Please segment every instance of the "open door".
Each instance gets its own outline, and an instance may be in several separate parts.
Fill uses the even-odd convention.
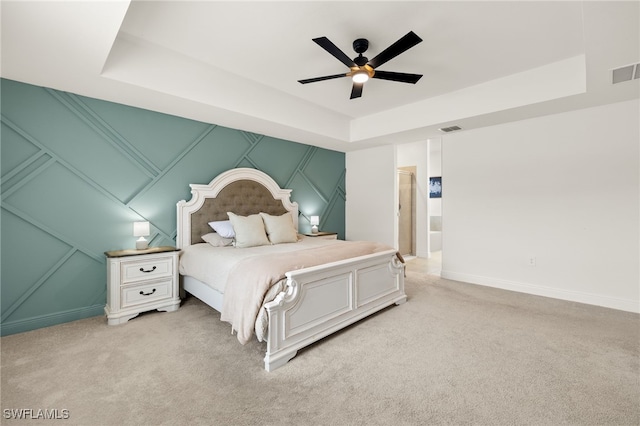
[[[404,167],[398,170],[399,215],[398,226],[398,249],[401,254],[409,256],[415,255],[415,167]]]

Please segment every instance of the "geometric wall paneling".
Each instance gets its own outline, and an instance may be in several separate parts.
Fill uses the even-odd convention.
[[[345,227],[344,216],[346,200],[346,194],[344,188],[344,179],[345,171],[343,170],[341,177],[337,183],[334,190],[330,194],[329,200],[320,218],[320,225],[321,229],[337,232],[340,238],[344,238],[345,232]]]
[[[293,189],[291,198],[300,204],[300,225],[303,232],[309,224],[304,209],[314,205],[314,214],[321,214],[321,223],[344,236],[344,154],[265,136],[12,81],[2,79],[1,149],[1,276],[2,308],[0,331],[4,335],[102,314],[106,298],[106,271],[104,251],[133,247],[132,222],[143,219],[151,222],[150,246],[175,245],[176,227],[176,201],[191,198],[188,183],[207,183],[220,173],[235,167],[252,167],[270,174],[280,186]]]
[[[208,179],[213,170],[219,169],[224,171],[226,152],[223,147],[214,142],[215,135],[220,133],[220,128],[215,126],[208,126],[205,131],[190,142],[187,146],[166,168],[143,187],[139,188],[137,193],[128,201],[127,206],[142,217],[150,221],[155,228],[167,235],[171,235],[175,229],[176,212],[175,211],[176,197],[190,197],[188,183],[198,182],[202,179]],[[228,151],[233,154],[234,149],[232,148]],[[171,205],[175,208],[167,208]]]
[[[343,189],[344,185],[344,167],[337,179],[333,177],[337,182],[333,191],[329,192],[325,195],[319,188],[321,185],[318,180],[313,181],[309,179],[305,172],[306,168],[297,171],[286,187],[292,189],[292,199],[299,203],[300,216],[299,227],[303,232],[310,232],[309,216],[314,215],[320,215],[320,228],[338,233],[339,238],[344,238],[344,210],[345,194]],[[312,159],[305,165],[308,167],[316,161],[322,161]],[[342,209],[336,209],[332,208],[337,205],[342,207]],[[326,227],[331,224],[331,228]]]
[[[64,137],[75,142],[66,144],[67,152],[59,154],[69,162],[70,158],[69,151],[73,152],[74,164],[86,164],[87,157],[96,156],[104,160],[104,166],[97,169],[92,166],[90,176],[103,187],[111,189],[115,193],[124,192],[120,198],[123,202],[134,192],[136,187],[145,183],[147,179],[154,177],[160,171],[136,149],[134,145],[127,141],[116,131],[100,118],[82,102],[81,98],[73,95],[48,89],[47,93],[58,101],[59,105],[65,106],[68,111],[81,125],[74,126],[72,122],[68,123],[74,128],[76,134],[69,136],[68,131],[64,131]]]
[[[134,187],[144,184],[151,177],[146,169],[142,169],[113,144],[108,142],[108,138],[81,115],[70,109],[72,105],[62,96],[51,96],[52,91],[42,90],[37,98],[32,92],[29,97],[36,104],[31,108],[22,108],[16,111],[6,100],[19,96],[12,85],[8,91],[3,83],[2,94],[3,102],[2,109],[3,116],[14,124],[16,128],[23,130],[29,139],[54,158],[63,159],[65,164],[87,177],[119,200],[126,200],[130,195]]]
[[[63,238],[43,225],[31,220],[11,206],[3,202],[2,219],[2,263],[1,267],[2,299],[2,334],[10,334],[77,319],[80,312],[83,317],[99,315],[102,311],[106,294],[99,278],[104,274],[104,263],[101,257],[87,255],[65,242]]]
[[[201,135],[210,125],[204,123],[164,114],[158,114],[154,112],[89,98],[78,97],[90,109],[110,128],[120,136],[122,141],[126,141],[143,158],[150,163],[158,170],[164,170],[183,152],[187,149],[189,144]]]
[[[344,238],[345,231],[344,218],[343,212],[345,211],[345,201],[344,192],[341,195],[337,194],[331,198],[327,207],[323,213],[321,213],[319,229],[322,230],[337,232],[340,238]]]
[[[292,199],[295,193],[295,200],[299,205],[300,218],[299,223],[299,229],[304,232],[308,232],[310,228],[308,221],[309,216],[314,215],[321,215],[328,202],[328,200],[323,197],[317,196],[318,192],[314,188],[312,184],[300,173],[295,173],[288,185],[287,188],[291,189]]]
[[[2,228],[2,266],[1,270],[2,292],[1,304],[3,321],[13,312],[12,305],[30,291],[31,287],[36,284],[51,271],[54,270],[59,261],[67,256],[73,248],[59,239],[32,225],[6,209],[5,204],[0,217]],[[29,253],[32,261],[26,263],[24,259],[25,253]]]
[[[16,313],[25,318],[32,318],[41,315],[51,315],[56,313],[69,311],[80,306],[91,306],[97,304],[104,309],[103,297],[106,297],[106,288],[102,282],[105,271],[105,264],[85,255],[78,250],[74,250],[48,278],[45,285],[43,285],[28,298],[24,302]]]
[[[8,171],[17,169],[16,168],[21,164],[34,157],[40,151],[37,147],[29,143],[23,137],[13,130],[3,122],[0,130],[2,138],[1,144],[2,148],[0,148],[2,151],[11,152],[13,155],[0,155],[0,168],[3,178],[3,184],[4,182],[4,177]]]
[[[106,194],[59,163],[55,163],[21,186],[20,191],[16,191],[7,197],[3,197],[3,201],[41,225],[45,229],[55,230],[68,244],[79,248],[95,257],[103,257],[103,247],[118,246],[121,242],[117,236],[121,232],[131,235],[130,223],[140,218],[121,203],[116,202]]]
[[[323,150],[316,150],[313,157],[304,168],[304,175],[312,182],[314,182],[316,187],[325,197],[329,198],[335,191],[342,182],[344,178],[344,165],[337,160],[344,154],[335,151]]]
[[[305,145],[286,141],[268,137],[264,137],[255,143],[255,146],[248,155],[257,168],[265,172],[277,182],[280,187],[287,188],[288,181],[298,168],[300,164],[312,147]]]
[[[176,215],[175,204],[178,200],[185,197],[190,198],[188,183],[197,182],[208,177],[212,169],[225,167],[218,163],[224,163],[222,158],[225,151],[211,142],[212,135],[220,128],[210,125],[202,134],[197,136],[164,170],[144,187],[139,189],[138,193],[129,201],[128,207],[135,211],[142,217],[151,222],[156,229],[173,238],[176,226],[175,219]]]

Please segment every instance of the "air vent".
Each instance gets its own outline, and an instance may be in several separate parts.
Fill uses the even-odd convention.
[[[446,133],[450,132],[455,131],[461,130],[461,127],[457,126],[452,126],[448,127],[441,128],[437,129],[439,130]]]
[[[635,64],[629,65],[612,70],[612,84],[615,84],[640,78],[640,62]]]

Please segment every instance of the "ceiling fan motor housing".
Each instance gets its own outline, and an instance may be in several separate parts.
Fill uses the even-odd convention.
[[[361,54],[365,52],[368,48],[369,43],[367,39],[361,38],[357,39],[353,42],[353,48],[356,53]]]
[[[360,67],[364,66],[368,62],[368,58],[362,55],[368,48],[368,40],[363,38],[359,38],[361,39],[356,39],[353,43],[353,48],[355,52],[359,54],[359,56],[353,59],[354,63]]]

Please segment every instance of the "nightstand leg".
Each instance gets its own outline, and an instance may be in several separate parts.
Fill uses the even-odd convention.
[[[158,311],[169,312],[177,311],[180,305],[180,300],[177,301],[177,302],[171,305],[166,306],[157,308]]]
[[[115,318],[113,317],[108,317],[108,322],[107,320],[108,325],[117,325],[125,323],[131,319],[139,315],[139,313],[135,313],[133,314],[132,314]]]

